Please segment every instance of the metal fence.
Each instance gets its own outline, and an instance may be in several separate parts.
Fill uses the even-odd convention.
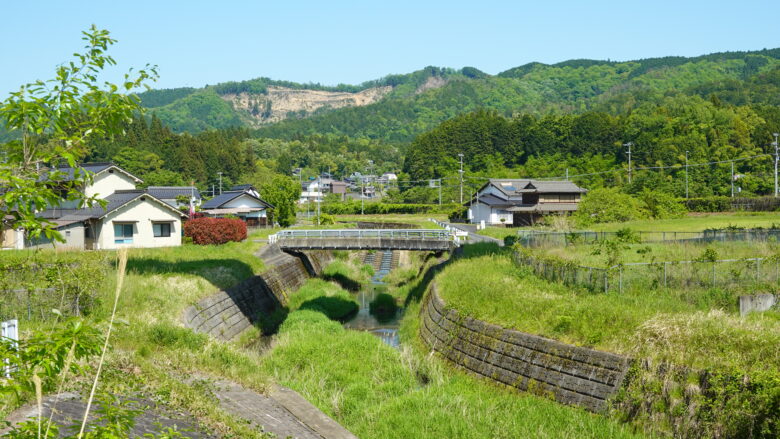
[[[607,268],[599,268],[551,261],[535,257],[526,253],[515,253],[515,262],[519,265],[527,267],[536,275],[547,280],[586,288],[592,291],[621,292],[636,288],[654,289],[663,288],[686,289],[751,287],[755,288],[777,286],[780,281],[780,264],[777,258],[753,258],[706,261],[691,260],[668,262],[629,263],[617,265]]]
[[[706,230],[702,232],[654,231],[632,231],[631,233],[638,237],[640,241],[645,243],[674,242],[702,243],[740,241],[780,241],[780,229],[745,229],[743,230]],[[561,247],[578,244],[588,244],[600,241],[615,239],[626,235],[620,232],[575,231],[567,232],[529,231],[523,230],[518,232],[517,242],[526,247]]]
[[[436,229],[413,229],[409,230],[389,229],[331,229],[329,230],[283,230],[273,235],[269,236],[269,243],[275,243],[282,240],[306,238],[334,238],[349,239],[372,238],[408,239],[421,240],[419,239],[431,240],[452,241],[454,237],[452,232],[446,230]]]

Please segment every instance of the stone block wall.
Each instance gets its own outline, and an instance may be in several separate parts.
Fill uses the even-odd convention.
[[[284,252],[277,246],[271,245],[263,248],[256,256],[262,258],[267,268],[264,273],[247,279],[232,287],[201,300],[186,310],[184,316],[185,324],[197,332],[203,332],[223,340],[230,340],[251,326],[262,313],[269,314],[280,306],[286,306],[289,295],[301,287],[308,278],[321,274],[322,269],[332,258],[331,253],[322,251],[299,253],[292,255]]]
[[[549,395],[559,402],[576,405],[598,412],[605,408],[605,402],[620,388],[630,365],[630,359],[619,355],[570,345],[550,339],[505,328],[461,315],[458,311],[447,307],[436,291],[435,284],[431,284],[431,288],[421,309],[421,337],[433,349],[455,364],[475,374],[521,390]]]

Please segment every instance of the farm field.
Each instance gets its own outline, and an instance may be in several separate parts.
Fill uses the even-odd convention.
[[[734,213],[690,213],[682,218],[657,220],[653,219],[611,223],[594,224],[583,228],[574,228],[578,230],[605,231],[615,231],[625,228],[629,228],[635,231],[644,231],[661,232],[665,231],[690,232],[698,232],[708,229],[717,229],[732,226],[743,228],[768,228],[774,225],[780,226],[780,212],[738,212]],[[547,227],[501,227],[489,226],[478,232],[480,234],[503,240],[506,236],[516,236],[520,230],[553,230]]]
[[[698,260],[721,259],[765,258],[777,255],[780,251],[780,243],[775,242],[745,241],[723,242],[716,241],[708,243],[687,243],[683,242],[622,244],[616,257],[619,263],[650,263]],[[606,251],[597,244],[577,244],[564,247],[554,247],[535,249],[534,251],[548,256],[552,256],[575,262],[579,265],[606,268],[609,258]]]

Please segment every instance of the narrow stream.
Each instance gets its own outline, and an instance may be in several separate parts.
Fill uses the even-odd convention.
[[[386,284],[381,280],[392,270],[393,251],[384,250],[368,254],[364,262],[369,265],[377,266],[377,261],[379,268],[375,272],[370,285],[366,286],[360,291],[356,293],[359,306],[359,310],[353,318],[344,324],[344,328],[366,331],[378,336],[385,343],[397,349],[400,344],[398,330],[403,310],[401,309],[389,315],[376,315],[371,313],[370,304],[386,291]]]

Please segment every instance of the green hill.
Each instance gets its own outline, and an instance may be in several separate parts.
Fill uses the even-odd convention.
[[[229,82],[195,90],[187,88],[151,91],[141,95],[143,102],[163,121],[177,131],[194,131],[240,125],[259,128],[258,135],[288,139],[296,136],[327,133],[395,142],[408,142],[417,134],[430,130],[443,121],[458,115],[481,109],[492,109],[505,116],[520,114],[577,113],[594,110],[617,114],[627,113],[642,102],[657,101],[670,94],[715,95],[729,103],[777,103],[780,60],[780,48],[750,52],[725,52],[690,58],[668,57],[622,62],[590,60],[571,60],[551,65],[532,63],[510,69],[493,77],[470,66],[459,70],[431,67],[405,75],[392,75],[355,86],[343,84],[331,87],[318,84],[300,84],[263,78],[239,82]],[[323,94],[328,95],[313,112],[292,106],[290,110],[273,118],[266,117],[283,102],[273,91],[284,90],[297,99],[322,99]],[[372,92],[376,95],[356,105],[340,102],[354,94]]]

